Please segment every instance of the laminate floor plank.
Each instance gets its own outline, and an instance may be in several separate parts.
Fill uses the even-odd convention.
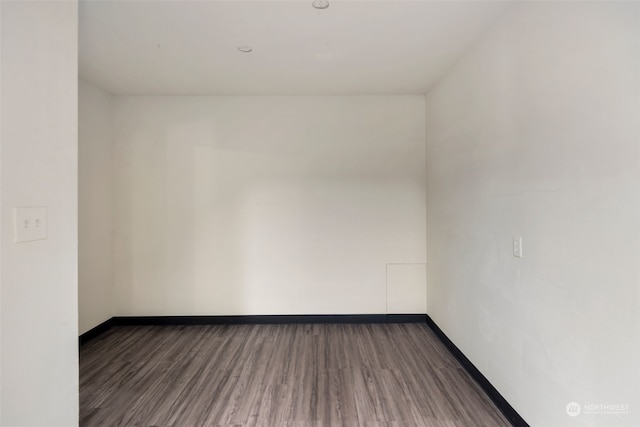
[[[80,426],[196,427],[413,427],[501,427],[510,425],[488,398],[424,324],[299,324],[295,325],[129,326],[113,327],[102,335],[82,345],[80,351]]]

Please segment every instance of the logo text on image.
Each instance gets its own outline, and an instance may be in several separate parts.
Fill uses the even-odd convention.
[[[628,414],[630,405],[628,404],[609,404],[591,403],[582,405],[576,402],[569,402],[566,406],[566,414],[572,417],[575,417],[581,414],[604,415],[621,415]]]

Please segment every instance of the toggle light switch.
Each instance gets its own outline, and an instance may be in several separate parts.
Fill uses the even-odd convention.
[[[513,256],[516,257],[521,258],[523,257],[522,244],[522,237],[520,236],[514,236],[513,241]]]
[[[18,207],[14,208],[14,228],[15,242],[18,243],[47,239],[47,207]]]

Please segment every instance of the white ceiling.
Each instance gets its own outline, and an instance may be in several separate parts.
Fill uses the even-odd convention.
[[[140,1],[88,0],[80,3],[80,77],[115,94],[164,95],[255,95],[423,94],[496,19],[507,3],[487,1],[359,1],[332,0],[327,10],[313,9],[311,0],[275,1],[162,1],[144,0]],[[241,53],[237,49],[241,44],[253,47],[253,53]]]

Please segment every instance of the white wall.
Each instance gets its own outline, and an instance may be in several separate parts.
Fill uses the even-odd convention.
[[[57,2],[21,2],[1,1],[1,82],[2,126],[0,134],[2,148],[0,189],[1,217],[1,323],[1,422],[3,426],[70,426],[78,424],[77,222],[77,4],[71,1]],[[13,207],[35,205],[48,207],[48,240],[16,244],[13,239]]]
[[[84,81],[79,81],[78,133],[78,198],[79,241],[78,262],[79,281],[78,289],[79,317],[78,321],[80,334],[85,332],[111,318],[114,314],[113,303],[114,295],[112,279],[112,205],[113,193],[112,188],[113,176],[112,153],[112,100],[108,93]]]
[[[364,96],[360,97],[114,97],[114,206],[114,279],[118,315],[210,315],[386,313],[386,263],[425,263],[424,98],[420,96]]]
[[[428,310],[431,317],[532,426],[596,425],[601,426],[640,426],[639,265],[640,252],[639,77],[639,7],[638,3],[594,2],[540,2],[520,5],[476,45],[427,96]],[[629,404],[628,415],[584,414],[569,418],[564,408],[572,400],[580,404]],[[512,257],[512,237],[523,236],[524,259]]]

